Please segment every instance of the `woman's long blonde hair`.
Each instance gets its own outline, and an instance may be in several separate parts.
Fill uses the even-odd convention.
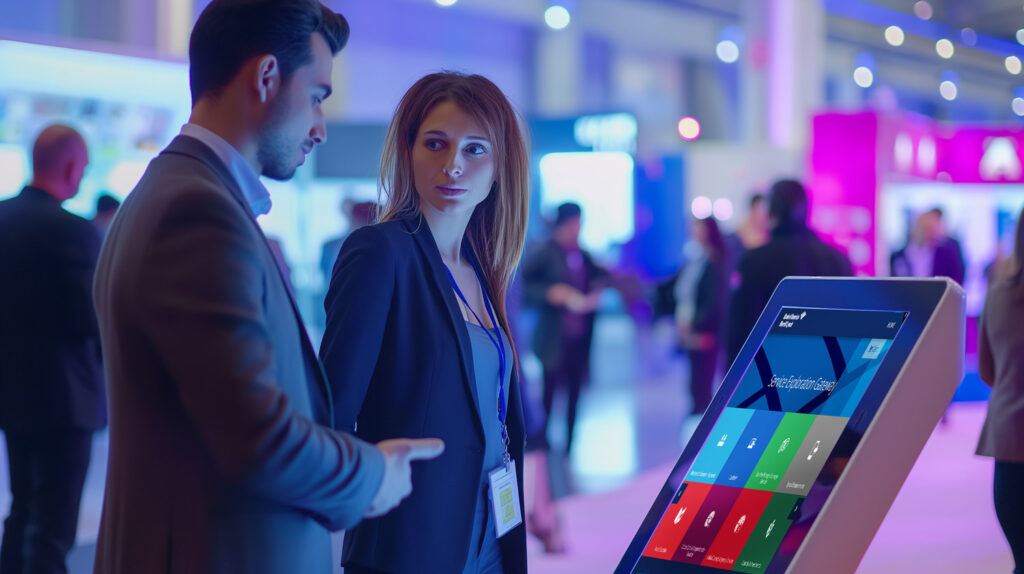
[[[416,82],[403,96],[388,130],[382,156],[379,189],[382,201],[380,221],[420,217],[420,199],[415,189],[412,165],[412,149],[422,123],[431,110],[440,103],[452,101],[481,125],[493,147],[495,162],[495,182],[486,199],[477,206],[467,227],[466,234],[480,267],[480,271],[494,300],[495,313],[506,332],[510,333],[506,308],[506,292],[523,251],[529,208],[529,170],[527,146],[518,116],[503,92],[492,82],[483,76],[446,72],[428,74]]]

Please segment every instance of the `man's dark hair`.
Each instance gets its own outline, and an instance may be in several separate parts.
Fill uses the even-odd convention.
[[[804,186],[797,180],[779,180],[773,184],[768,194],[769,214],[774,218],[778,225],[805,225],[808,211],[808,200]]]
[[[190,85],[193,105],[202,97],[225,87],[250,58],[268,54],[276,56],[281,69],[282,79],[286,82],[294,71],[312,61],[311,34],[318,33],[326,40],[333,54],[338,53],[348,41],[349,27],[344,17],[330,10],[316,0],[213,0],[201,13],[191,34],[189,48],[190,70]]]
[[[102,193],[97,197],[95,209],[97,214],[111,212],[115,212],[119,207],[121,203],[117,198],[110,194],[106,193]]]
[[[582,213],[582,209],[579,204],[572,202],[561,203],[557,208],[554,223],[554,227],[559,227],[564,223],[572,219],[581,217]]]
[[[758,205],[766,201],[765,195],[761,193],[755,193],[750,196],[749,203],[749,207],[752,209],[756,208]]]
[[[938,219],[942,219],[944,214],[941,207],[936,206],[930,209],[925,213],[929,215],[935,215]]]

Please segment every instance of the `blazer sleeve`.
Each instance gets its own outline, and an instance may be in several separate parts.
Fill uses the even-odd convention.
[[[196,427],[224,479],[268,499],[309,513],[330,529],[347,528],[362,520],[383,480],[384,456],[372,445],[317,424],[292,408],[288,397],[275,379],[274,336],[268,329],[263,298],[263,284],[271,270],[265,267],[264,247],[254,240],[255,231],[232,198],[200,188],[179,193],[158,223],[147,251],[137,296],[142,327],[169,371],[185,412]]]
[[[320,356],[332,390],[335,428],[346,431],[353,431],[380,354],[396,279],[396,254],[384,232],[374,226],[367,226],[354,231],[343,244],[333,271],[325,302],[326,326],[320,350]]]

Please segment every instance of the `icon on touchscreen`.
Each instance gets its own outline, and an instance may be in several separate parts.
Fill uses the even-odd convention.
[[[771,534],[775,526],[776,522],[776,520],[772,520],[767,529],[765,537],[767,539]]]
[[[819,451],[819,449],[821,442],[820,440],[817,440],[812,450],[808,455],[806,460],[810,461],[815,454]]]
[[[734,528],[734,533],[738,534],[741,528],[746,521],[746,515],[742,515],[744,516],[741,516]]]
[[[790,437],[786,437],[782,442],[779,447],[778,452],[780,454],[784,452],[788,446],[790,442]]]
[[[679,511],[676,516],[674,522],[674,524],[678,524],[682,519],[687,510],[687,507],[682,507]]]
[[[749,449],[753,449],[754,445],[755,446],[757,439],[756,437],[753,437],[747,446],[746,448]]]
[[[705,521],[704,526],[706,528],[710,527],[711,523],[713,520],[715,516],[715,511],[711,511],[707,517]]]
[[[721,447],[725,445],[725,441],[727,440],[728,436],[727,434],[724,434],[719,440],[717,444],[718,447]]]

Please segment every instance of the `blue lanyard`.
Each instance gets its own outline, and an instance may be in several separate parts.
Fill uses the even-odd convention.
[[[507,465],[511,459],[508,449],[509,440],[506,423],[507,415],[507,407],[504,394],[504,378],[506,367],[506,354],[502,339],[501,328],[497,321],[491,305],[481,276],[475,262],[470,260],[479,281],[486,309],[494,329],[494,335],[492,335],[491,330],[484,328],[485,333],[497,349],[499,361],[498,412],[499,421],[501,425],[501,436],[504,448],[504,461]],[[481,320],[467,300],[454,278],[449,268],[445,264],[445,268],[451,284],[456,293],[472,314],[479,324],[484,327]]]

